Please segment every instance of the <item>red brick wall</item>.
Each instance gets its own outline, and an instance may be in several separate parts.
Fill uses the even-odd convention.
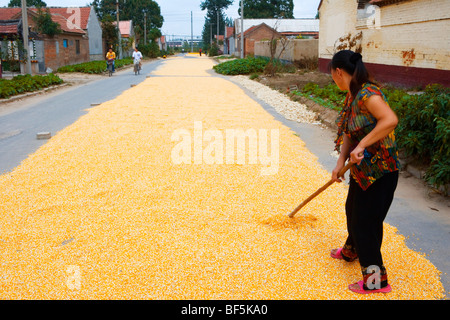
[[[244,46],[245,50],[245,55],[250,54],[254,54],[255,50],[255,43],[256,41],[267,40],[271,40],[273,36],[273,38],[279,38],[278,34],[274,36],[274,32],[269,28],[265,26],[261,26],[261,27],[256,29],[245,37],[245,42]]]
[[[44,38],[45,64],[46,68],[50,68],[55,71],[62,66],[86,62],[90,61],[89,48],[89,41],[81,36],[77,35],[61,34],[51,38]],[[76,51],[76,41],[78,40],[80,44],[79,48],[80,50],[78,54]],[[64,39],[67,39],[68,47],[64,49]],[[60,48],[58,53],[57,46]]]

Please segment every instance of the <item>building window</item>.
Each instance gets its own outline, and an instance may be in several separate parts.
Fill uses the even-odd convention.
[[[80,54],[80,40],[76,40],[76,54]]]
[[[68,40],[67,39],[63,39],[63,46],[64,48],[68,48]]]

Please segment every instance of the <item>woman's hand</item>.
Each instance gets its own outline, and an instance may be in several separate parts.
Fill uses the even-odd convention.
[[[341,177],[338,177],[340,171],[341,171],[345,164],[345,160],[342,160],[340,157],[337,162],[336,167],[333,169],[332,174],[332,180],[335,182],[342,182],[342,181]]]
[[[364,157],[364,151],[365,149],[359,145],[357,145],[354,150],[350,153],[350,161],[359,165]]]

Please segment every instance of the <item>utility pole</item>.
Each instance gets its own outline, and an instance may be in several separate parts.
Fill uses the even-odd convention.
[[[191,10],[191,53],[193,53],[193,13]]]
[[[26,74],[31,74],[31,64],[29,50],[29,37],[28,24],[27,5],[26,0],[21,0],[22,10],[22,19],[23,37],[23,41],[25,60],[25,70],[24,70]]]
[[[121,59],[122,58],[122,54],[121,35],[120,28],[119,11],[119,0],[116,0],[116,11],[117,19],[118,37],[119,52],[119,57],[117,58]]]
[[[219,36],[220,31],[219,26],[219,10],[217,10],[217,39],[216,41],[218,46]]]
[[[147,43],[147,30],[146,32],[147,27],[146,29],[147,21],[146,14],[147,14],[145,10],[144,12],[144,45],[148,44]]]
[[[242,60],[244,57],[244,9],[243,0],[241,0],[241,56],[240,56]]]

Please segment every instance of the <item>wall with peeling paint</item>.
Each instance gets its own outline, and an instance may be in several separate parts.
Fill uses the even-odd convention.
[[[361,51],[365,62],[377,66],[395,66],[409,69],[416,68],[423,68],[423,74],[433,80],[433,70],[439,70],[439,77],[444,77],[444,84],[449,82],[445,78],[450,78],[450,6],[450,0],[416,0],[404,1],[379,7],[372,5],[361,9],[357,9],[357,0],[323,0],[319,10],[320,16],[319,57],[323,61],[318,64],[324,66],[324,60],[329,60],[337,49],[347,48]],[[349,38],[355,38],[359,36],[359,40],[350,43]],[[418,81],[424,83],[430,80]],[[395,68],[396,72],[402,69]],[[419,71],[414,73],[420,75]]]

